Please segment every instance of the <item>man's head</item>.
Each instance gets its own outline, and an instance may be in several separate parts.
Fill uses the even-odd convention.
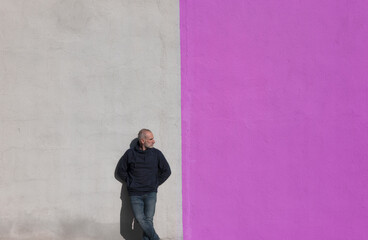
[[[152,133],[149,129],[141,129],[138,134],[138,140],[140,145],[143,150],[146,150],[148,148],[153,148],[153,146],[155,142],[154,137]]]

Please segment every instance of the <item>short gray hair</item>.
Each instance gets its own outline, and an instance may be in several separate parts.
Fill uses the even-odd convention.
[[[144,139],[146,136],[147,131],[148,132],[152,132],[148,129],[144,129],[144,128],[140,130],[138,134],[138,140]]]

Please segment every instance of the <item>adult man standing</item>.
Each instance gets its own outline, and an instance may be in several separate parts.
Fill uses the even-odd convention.
[[[155,211],[157,192],[157,187],[167,180],[171,173],[169,165],[161,151],[153,147],[155,142],[154,137],[151,131],[147,129],[141,129],[138,134],[138,144],[132,148],[128,149],[119,161],[115,171],[115,178],[122,183],[126,183],[128,192],[131,202],[134,215],[136,219],[142,228],[144,233],[143,240],[158,240],[159,238],[153,226],[153,218]]]

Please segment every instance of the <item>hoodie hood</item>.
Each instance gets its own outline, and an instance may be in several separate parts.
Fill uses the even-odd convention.
[[[137,141],[136,145],[135,145],[133,150],[139,153],[146,154],[146,153],[151,151],[153,149],[151,148],[146,148],[146,150],[142,150],[140,147],[139,141]]]

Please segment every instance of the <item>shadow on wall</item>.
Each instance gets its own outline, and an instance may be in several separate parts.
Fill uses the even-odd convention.
[[[120,215],[120,233],[122,237],[126,240],[141,240],[143,235],[143,232],[140,226],[136,220],[134,220],[134,230],[132,227],[133,220],[134,218],[132,209],[126,186],[124,185],[122,188],[122,196],[121,194],[122,205]]]
[[[127,189],[126,184],[123,184],[121,191],[121,195],[122,205],[120,215],[120,233],[122,237],[126,240],[141,240],[143,235],[143,232],[140,226],[137,221],[134,221],[134,228],[132,228],[132,225],[134,217],[131,205],[130,200]],[[131,141],[130,148],[133,148],[138,142],[138,138],[136,138]]]

